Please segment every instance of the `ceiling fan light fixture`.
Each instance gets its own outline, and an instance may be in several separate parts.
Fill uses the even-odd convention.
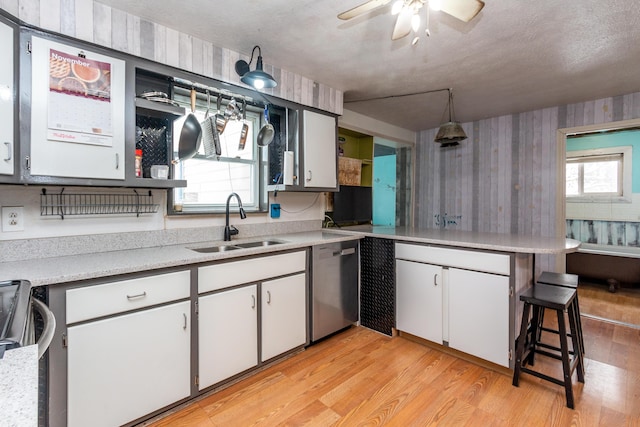
[[[402,9],[404,5],[404,1],[402,0],[397,0],[393,3],[392,8],[391,12],[393,16],[399,14]]]
[[[241,76],[241,80],[242,82],[255,88],[255,89],[272,88],[277,86],[276,80],[269,74],[263,70],[263,61],[260,47],[256,45],[253,49],[250,61],[249,63],[243,60],[238,60],[235,64],[236,73]],[[258,55],[256,63],[256,67],[254,71],[250,71],[250,65],[253,61],[254,53],[257,48],[258,52]]]
[[[429,0],[429,8],[434,11],[439,11],[441,10],[443,1],[441,0]]]
[[[442,144],[441,147],[448,147],[458,145],[459,142],[468,138],[460,123],[455,121],[453,117],[453,100],[452,89],[448,89],[449,95],[447,108],[449,113],[449,120],[441,125],[434,139],[434,142]]]
[[[419,30],[421,20],[419,15],[416,10],[413,15],[412,17],[411,24],[413,31],[416,32]]]

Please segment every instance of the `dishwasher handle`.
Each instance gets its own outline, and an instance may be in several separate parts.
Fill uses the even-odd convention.
[[[349,248],[343,249],[339,251],[335,251],[333,252],[333,256],[344,256],[353,254],[357,251],[356,250],[353,246],[352,248]]]

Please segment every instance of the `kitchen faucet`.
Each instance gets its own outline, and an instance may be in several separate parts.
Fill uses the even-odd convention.
[[[246,214],[242,206],[241,199],[237,193],[231,193],[228,197],[226,204],[226,209],[225,213],[226,217],[226,223],[224,231],[224,241],[230,241],[232,235],[237,235],[240,231],[234,226],[229,226],[229,206],[231,198],[235,196],[238,202],[239,210],[239,214],[241,219],[246,219]]]

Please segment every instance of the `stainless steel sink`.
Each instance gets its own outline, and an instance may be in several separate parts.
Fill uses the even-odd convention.
[[[264,240],[262,241],[250,242],[237,244],[236,246],[243,248],[251,248],[263,246],[270,246],[284,243],[282,241],[272,240]]]
[[[222,245],[218,246],[215,246],[199,248],[191,248],[191,250],[201,253],[209,253],[224,252],[233,250],[242,249],[238,246],[234,245]]]
[[[192,250],[201,253],[213,253],[230,251],[234,250],[270,246],[285,243],[282,241],[268,239],[270,240],[265,240],[250,242],[236,244],[220,245],[198,248],[189,248]]]

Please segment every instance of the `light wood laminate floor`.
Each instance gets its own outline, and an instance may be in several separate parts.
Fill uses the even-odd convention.
[[[614,293],[608,292],[608,285],[581,281],[578,288],[581,312],[585,314],[628,324],[635,325],[640,328],[640,287],[621,287]]]
[[[586,383],[581,385],[574,374],[575,411],[566,407],[563,387],[523,374],[518,388],[512,386],[511,376],[463,360],[401,337],[390,338],[361,327],[354,327],[236,384],[191,404],[152,424],[156,427],[199,426],[416,426],[439,425],[470,426],[640,426],[640,330],[586,318],[583,322],[586,352]],[[559,362],[541,357],[536,358],[536,368],[558,375]]]

